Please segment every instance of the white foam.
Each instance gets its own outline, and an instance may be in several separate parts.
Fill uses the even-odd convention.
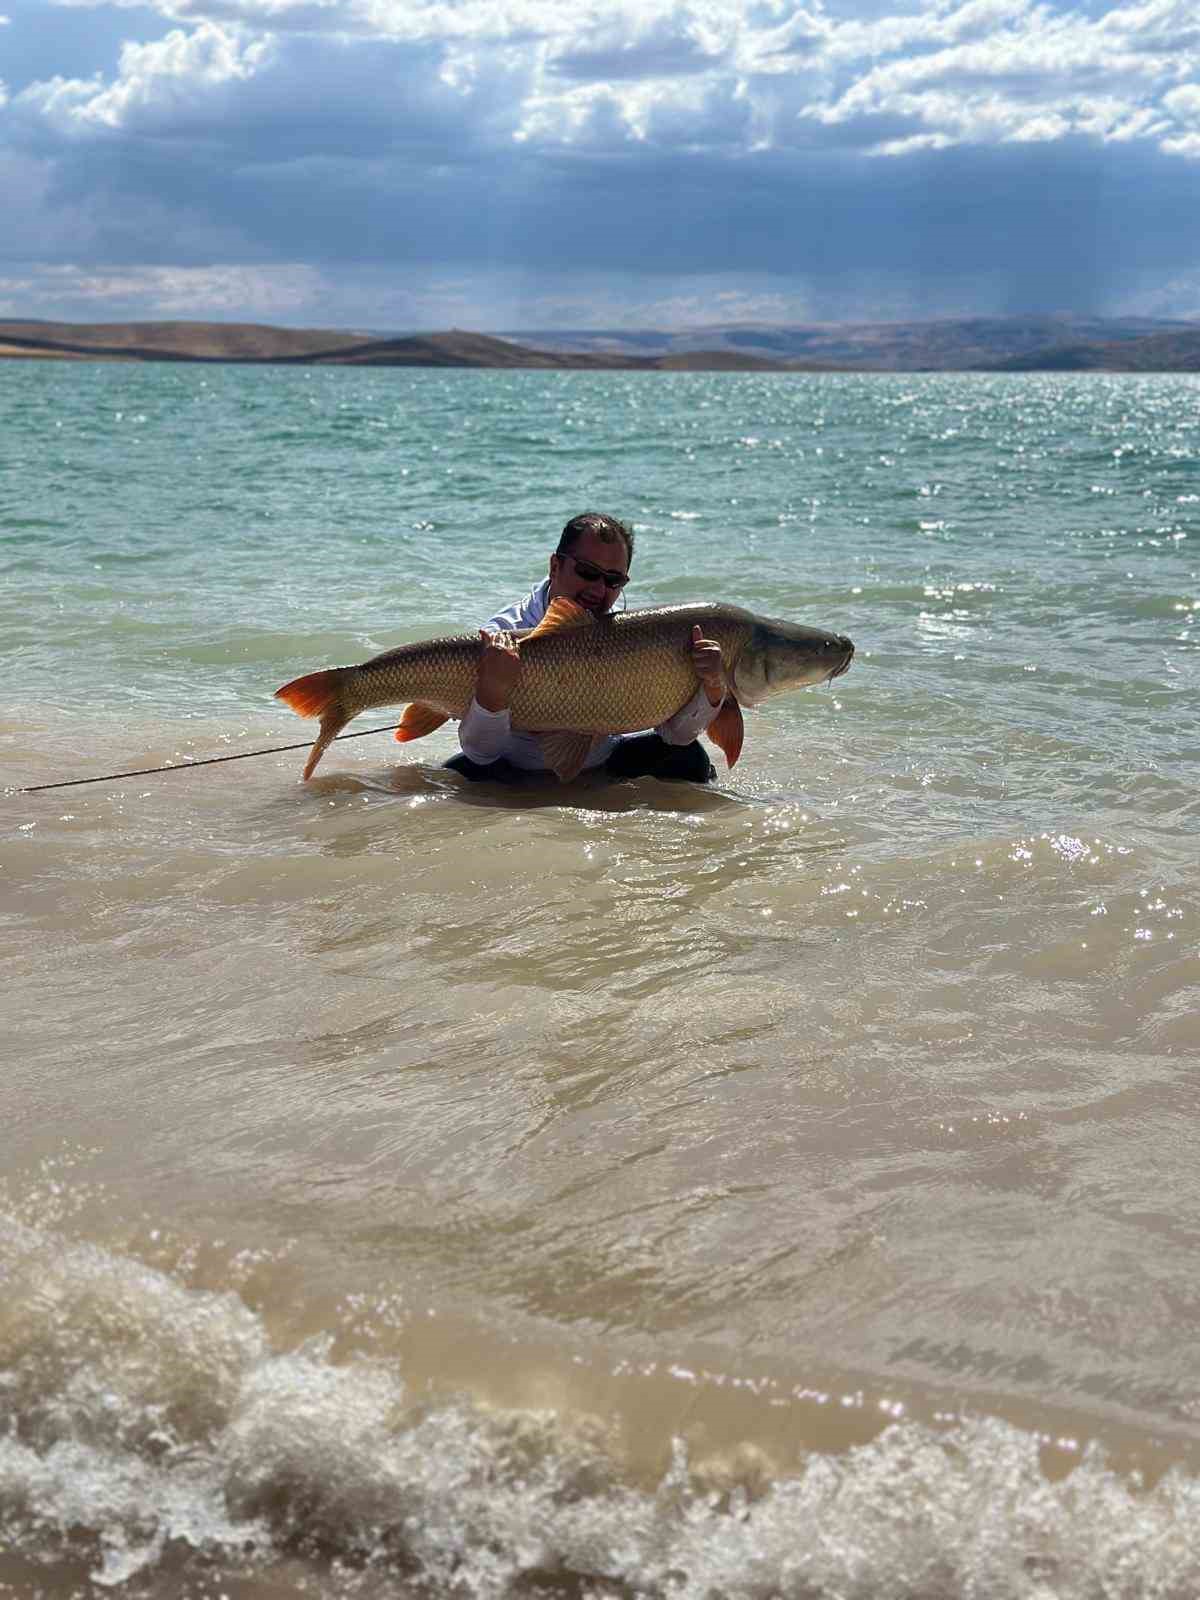
[[[639,1595],[687,1600],[784,1594],[893,1600],[1083,1600],[1094,1595],[1159,1600],[1200,1591],[1200,1485],[1175,1470],[1149,1491],[1121,1479],[1093,1448],[1067,1477],[1051,1482],[1040,1469],[1038,1439],[998,1420],[978,1419],[944,1431],[906,1422],[841,1455],[807,1453],[793,1472],[775,1476],[752,1449],[720,1469],[691,1464],[678,1442],[657,1485],[634,1480],[602,1421],[549,1410],[494,1410],[466,1398],[414,1400],[389,1363],[334,1363],[327,1339],[274,1353],[260,1323],[236,1295],[188,1290],[138,1261],[28,1227],[8,1217],[0,1246],[0,1375],[10,1430],[0,1442],[0,1526],[11,1549],[42,1557],[83,1550],[96,1584],[113,1587],[156,1568],[168,1546],[182,1544],[238,1568],[292,1552],[323,1570],[346,1560],[388,1576],[415,1575],[438,1591],[498,1600],[535,1574],[562,1582],[618,1584]]]

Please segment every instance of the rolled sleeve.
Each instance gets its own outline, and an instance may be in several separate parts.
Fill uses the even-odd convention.
[[[511,739],[511,717],[508,708],[493,712],[481,707],[473,697],[470,705],[459,723],[459,742],[464,754],[472,761],[481,765],[489,765],[503,755]]]
[[[680,746],[690,744],[706,730],[718,714],[724,701],[714,706],[709,700],[702,684],[688,703],[654,730],[666,743]]]

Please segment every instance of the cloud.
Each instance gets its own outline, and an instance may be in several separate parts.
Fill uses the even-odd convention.
[[[595,0],[567,9],[555,0],[237,0],[157,0],[157,13],[181,25],[151,44],[126,43],[115,78],[99,81],[56,77],[25,92],[40,99],[46,114],[114,126],[146,111],[186,113],[189,98],[275,70],[284,79],[296,58],[279,41],[319,39],[335,59],[358,42],[413,48],[412,67],[429,63],[441,82],[457,90],[460,125],[469,133],[480,103],[492,107],[492,136],[524,143],[607,146],[624,138],[667,146],[748,151],[809,143],[803,124],[842,130],[834,144],[897,156],[962,142],[1053,141],[1076,135],[1166,142],[1190,130],[1176,126],[1170,95],[1200,71],[1200,17],[1191,0],[1157,0],[1110,8],[1093,17],[1027,0],[973,0],[863,19],[834,17],[822,8],[701,0]],[[509,96],[510,117],[497,116],[499,84]]]
[[[902,24],[888,18],[866,30],[853,23],[831,41],[828,54],[848,64],[847,82],[834,96],[806,107],[802,114],[825,125],[870,128],[872,119],[892,118],[913,130],[877,146],[879,154],[908,155],[913,137],[936,137],[940,144],[1061,141],[1080,134],[1099,140],[1148,140],[1169,151],[1175,130],[1172,97],[1180,78],[1200,70],[1200,14],[1178,0],[1154,0],[1142,6],[1115,7],[1096,18],[1039,7],[971,0],[959,10]],[[904,40],[905,52],[877,61],[883,41]]]
[[[172,30],[163,39],[147,44],[127,43],[122,47],[117,77],[107,85],[98,77],[87,80],[56,77],[25,89],[18,99],[22,107],[41,116],[71,136],[90,130],[142,127],[150,131],[168,129],[193,107],[232,83],[249,79],[269,64],[274,52],[270,40],[244,37],[211,23],[203,23],[192,31]]]
[[[452,311],[570,308],[612,321],[626,304],[685,319],[706,292],[814,316],[843,307],[971,306],[970,282],[980,309],[1104,309],[1157,273],[1177,285],[1200,252],[1193,192],[1200,149],[1200,16],[1193,0],[1066,4],[1037,0],[580,0],[184,0],[10,0],[9,103],[0,102],[0,154],[11,177],[0,263],[41,261],[81,276],[46,279],[54,295],[130,297],[161,308],[175,292],[227,308],[259,306],[272,262],[279,264],[284,304],[300,317],[345,293],[356,309],[408,319]]]
[[[1164,107],[1185,124],[1200,126],[1200,85],[1190,84],[1170,91],[1163,98]]]
[[[329,288],[308,265],[276,263],[269,269],[231,265],[199,269],[144,266],[103,271],[35,263],[26,275],[0,275],[0,310],[7,316],[16,315],[21,296],[36,282],[41,292],[72,308],[71,315],[82,319],[119,320],[136,307],[141,316],[180,316],[217,319],[230,314],[289,318],[319,302]]]

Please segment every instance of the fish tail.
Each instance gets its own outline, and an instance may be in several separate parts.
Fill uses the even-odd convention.
[[[352,716],[343,709],[341,689],[345,669],[334,668],[314,672],[293,680],[276,691],[275,695],[303,717],[320,717],[321,730],[309,754],[303,773],[305,782],[310,778],[325,750]]]
[[[275,697],[283,701],[302,717],[322,716],[338,693],[338,669],[325,669],[296,678],[275,691]]]

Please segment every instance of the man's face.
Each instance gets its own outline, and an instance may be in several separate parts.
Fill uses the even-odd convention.
[[[550,559],[550,580],[549,599],[567,598],[600,615],[610,611],[622,588],[605,583],[604,573],[627,575],[628,561],[624,543],[619,539],[609,542],[590,530],[581,537],[570,554],[561,556],[553,554]]]

